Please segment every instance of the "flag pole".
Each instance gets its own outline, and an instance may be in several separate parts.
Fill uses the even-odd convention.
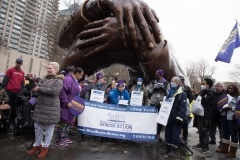
[[[240,23],[235,19],[238,24],[239,26],[240,24]]]

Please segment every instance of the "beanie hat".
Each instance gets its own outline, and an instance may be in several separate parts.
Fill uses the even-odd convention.
[[[98,80],[104,77],[103,76],[101,73],[97,73],[96,75],[96,79]]]
[[[141,78],[137,78],[137,81],[139,81],[139,80],[143,82],[143,79]]]
[[[122,86],[124,87],[124,81],[122,80],[118,80],[118,82],[117,87]]]
[[[159,74],[162,78],[164,74],[164,71],[160,69],[158,71],[157,69],[158,76]]]
[[[186,79],[184,77],[180,75],[181,76],[176,76],[179,77],[181,79]]]

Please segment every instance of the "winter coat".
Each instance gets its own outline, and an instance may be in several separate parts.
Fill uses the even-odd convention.
[[[57,75],[51,79],[49,79],[49,76],[48,76],[40,81],[38,84],[39,87],[37,91],[39,94],[39,96],[36,102],[33,117],[33,121],[38,122],[36,123],[51,124],[55,124],[59,122],[60,118],[60,103],[59,96],[61,91],[63,87],[63,81],[64,77],[61,75]]]
[[[212,112],[213,112],[212,114],[214,115],[211,120],[211,123],[214,124],[218,125],[221,124],[221,113],[219,109],[218,108],[218,102],[222,100],[222,96],[226,97],[227,96],[224,89],[220,92],[216,92],[213,100],[212,101],[213,105]],[[227,104],[227,102],[224,103]],[[223,103],[222,105],[224,105]]]
[[[128,100],[129,102],[130,98],[128,91],[125,89],[124,88],[123,92],[119,92],[119,91],[120,90],[116,89],[112,91],[114,92],[113,93],[109,95],[110,103],[113,104],[118,104],[118,103],[120,99],[123,100]]]
[[[150,86],[148,91],[150,95],[150,104],[157,107],[158,106],[160,106],[160,102],[162,102],[165,95],[166,96],[168,93],[169,85],[168,81],[164,81],[163,83],[159,83],[157,80],[153,80],[150,84]]]
[[[137,85],[135,85],[131,88],[130,93],[130,97],[132,93],[132,91],[139,91],[143,92],[143,95],[142,106],[149,106],[148,92],[146,88],[144,88],[146,87],[142,85],[140,90],[137,89]]]
[[[29,100],[33,97],[38,98],[39,94],[38,92],[33,92],[30,90],[29,89],[27,84],[18,94],[18,97],[20,101],[20,103],[22,103]]]
[[[190,87],[184,84],[183,87],[183,91],[187,94],[187,98],[188,98],[190,105],[194,99],[194,97],[192,93],[192,91]]]
[[[174,100],[170,115],[169,114],[168,124],[183,124],[184,122],[186,109],[187,101],[187,94],[184,92],[183,91],[181,86],[174,94],[175,99]],[[177,121],[176,118],[178,117],[183,120],[181,121]]]
[[[81,93],[81,97],[84,98],[85,98],[85,95],[88,88],[91,83],[90,81],[86,80],[85,80],[81,82],[81,86],[82,88]]]
[[[214,108],[213,103],[213,101],[215,93],[214,89],[212,88],[207,89],[203,90],[200,96],[202,97],[201,103],[204,109],[204,119],[211,120],[213,116],[214,111],[213,106]]]
[[[104,97],[106,101],[108,97],[107,89],[107,85],[105,84],[101,84],[103,85],[99,86],[96,81],[95,83],[91,83],[88,88],[85,95],[85,99],[90,100],[91,95],[91,91],[92,89],[97,90],[104,91],[105,93]]]
[[[232,109],[230,110],[221,110],[221,116],[227,116],[227,120],[233,120],[233,116],[234,116],[237,103],[240,99],[240,96],[236,97],[238,98],[234,97],[233,98],[227,105],[232,107]]]
[[[70,124],[72,124],[74,116],[75,115],[72,115],[67,106],[75,96],[79,95],[80,91],[80,87],[78,86],[74,76],[69,74],[65,76],[63,82],[63,87],[61,91],[59,96],[60,100],[61,112],[61,121],[66,122]]]
[[[3,102],[8,103],[9,99],[9,98],[5,90],[0,86],[0,102],[5,101]]]

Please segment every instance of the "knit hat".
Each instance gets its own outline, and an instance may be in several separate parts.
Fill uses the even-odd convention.
[[[179,77],[182,81],[182,79],[186,79],[184,77],[180,75],[181,76],[176,76]]]
[[[124,81],[122,80],[118,80],[118,82],[117,87],[122,86],[124,87]]]
[[[139,80],[143,82],[143,79],[141,78],[137,78],[137,81],[139,81]]]
[[[98,80],[104,77],[103,76],[101,73],[97,73],[96,75],[96,79]]]
[[[158,71],[157,69],[158,76],[159,74],[162,78],[164,74],[164,71],[160,69]]]

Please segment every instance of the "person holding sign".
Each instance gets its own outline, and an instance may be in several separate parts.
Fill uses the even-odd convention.
[[[222,153],[227,154],[226,157],[229,158],[234,158],[236,157],[236,153],[238,146],[238,137],[237,132],[235,128],[236,127],[236,123],[233,118],[235,111],[237,102],[240,100],[240,95],[239,90],[237,86],[233,84],[232,84],[228,86],[226,93],[232,97],[232,100],[226,105],[221,107],[221,114],[222,130],[223,134],[222,139],[222,149],[216,150],[217,153]],[[228,152],[229,148],[229,144],[230,146],[230,152]],[[230,142],[230,138],[231,136],[231,140]]]
[[[128,92],[124,87],[124,81],[122,80],[118,80],[117,89],[113,90],[113,93],[109,95],[110,103],[113,104],[119,104],[120,99],[121,100],[125,100],[129,101],[130,99],[129,93]]]
[[[171,81],[171,87],[167,96],[166,97],[165,101],[169,102],[173,101],[172,109],[171,110],[166,127],[165,133],[165,137],[166,145],[162,148],[161,149],[161,153],[167,153],[169,157],[174,157],[180,144],[180,131],[182,127],[183,121],[185,117],[186,108],[187,102],[187,97],[186,93],[182,90],[181,83],[181,79],[178,77],[173,77]]]
[[[136,84],[133,86],[132,87],[130,91],[130,95],[132,98],[133,91],[137,91],[142,93],[143,94],[142,97],[143,95],[142,100],[142,104],[139,105],[142,106],[149,106],[148,92],[144,85],[143,84],[143,80],[142,78],[138,78],[137,80],[137,84]]]
[[[152,81],[151,80],[150,86],[148,92],[150,96],[150,106],[155,106],[158,110],[159,112],[160,108],[160,107],[164,97],[165,96],[167,95],[167,91],[169,88],[169,83],[164,77],[163,79],[164,73],[165,72],[161,69],[160,69],[156,71],[156,79]],[[162,140],[160,133],[163,127],[162,125],[158,123],[157,126],[157,137],[160,143]]]
[[[104,84],[104,79],[102,74],[101,73],[97,73],[96,76],[97,81],[95,83],[91,83],[88,88],[85,95],[85,99],[90,100],[91,96],[91,91],[93,90],[97,90],[104,91],[104,98],[102,102],[106,101],[108,96],[107,91],[107,86],[108,85]]]
[[[73,141],[68,138],[68,133],[70,125],[73,125],[76,118],[70,111],[71,106],[72,108],[71,101],[75,96],[80,96],[80,89],[78,81],[83,77],[84,73],[83,69],[78,67],[73,71],[73,74],[68,74],[64,77],[63,86],[59,97],[60,99],[61,109],[61,113],[60,120],[57,125],[57,134],[56,141],[54,145],[54,146],[59,147],[64,147],[69,146],[67,145],[73,142]]]

